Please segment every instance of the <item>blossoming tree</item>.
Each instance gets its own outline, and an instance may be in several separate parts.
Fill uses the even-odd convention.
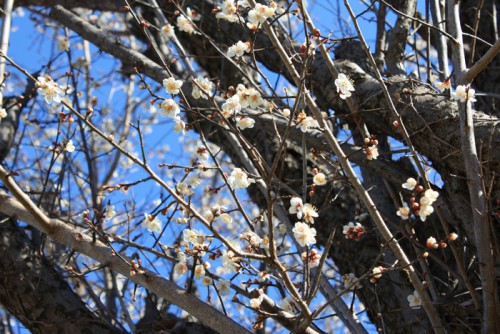
[[[34,332],[243,333],[257,332],[332,333],[343,328],[354,333],[495,332],[500,326],[498,291],[500,220],[500,146],[498,65],[498,5],[493,1],[387,1],[331,3],[327,1],[188,0],[184,1],[0,0],[4,9],[0,51],[0,144],[0,294],[2,329],[12,333],[23,326]],[[24,29],[31,31],[29,57],[19,51],[27,45],[12,38]],[[324,15],[325,10],[336,14],[338,22]]]

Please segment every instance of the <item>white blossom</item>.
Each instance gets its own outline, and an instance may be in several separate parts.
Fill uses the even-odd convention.
[[[255,120],[251,118],[243,116],[238,116],[236,119],[236,126],[241,130],[243,130],[249,128],[253,128],[255,123]]]
[[[178,104],[172,99],[167,99],[162,101],[160,105],[162,116],[173,118],[176,118],[177,116],[180,112],[180,108]]]
[[[205,268],[203,264],[199,264],[195,266],[194,274],[197,279],[201,279],[202,278],[205,276]]]
[[[183,15],[179,15],[181,16],[178,16],[176,22],[177,22],[177,26],[179,30],[185,32],[189,34],[193,34],[195,31],[195,29],[191,21]]]
[[[207,94],[211,94],[214,87],[214,85],[209,79],[198,76],[195,80],[194,78],[195,83],[193,87],[192,94],[193,98],[197,99],[201,98],[205,99],[209,99]]]
[[[167,23],[166,25],[162,26],[160,30],[162,35],[168,40],[174,37],[175,37],[175,32],[174,27],[170,24]]]
[[[464,102],[468,101],[475,102],[476,100],[474,97],[475,93],[474,89],[470,88],[470,86],[458,85],[460,86],[457,86],[455,91],[456,92],[452,93],[452,97],[456,100],[461,101],[459,102]]]
[[[143,224],[143,226],[149,230],[151,232],[155,232],[160,233],[161,231],[161,226],[162,224],[158,217],[146,213],[144,214],[145,218]]]
[[[346,98],[351,96],[353,94],[350,92],[355,91],[352,81],[349,77],[342,73],[340,73],[335,81],[335,84],[337,88],[337,91],[342,99],[346,99]]]
[[[409,218],[410,214],[410,209],[405,202],[402,208],[401,206],[397,212],[397,215],[401,217],[401,219],[405,220]]]
[[[417,181],[413,178],[408,178],[406,182],[407,183],[402,184],[402,188],[409,190],[413,190],[417,184]]]
[[[316,234],[316,230],[314,228],[310,228],[306,223],[297,222],[292,230],[293,233],[295,238],[300,245],[304,247],[312,245],[316,243],[316,239],[315,238]]]
[[[300,211],[297,212],[297,215],[298,219],[302,219],[302,217],[303,217],[305,221],[311,224],[314,224],[314,218],[318,217],[317,209],[312,205],[308,203],[307,203],[301,207]]]
[[[240,99],[238,95],[234,94],[231,98],[227,99],[225,103],[223,105],[222,103],[222,108],[224,117],[228,118],[239,113],[242,107],[240,103]]]
[[[163,80],[163,85],[166,89],[166,92],[170,94],[174,94],[174,95],[179,93],[181,88],[183,84],[183,81],[181,80],[177,80],[173,77],[168,78]]]
[[[108,220],[116,215],[115,207],[113,205],[107,204],[105,208],[105,215]]]
[[[234,168],[234,169],[230,175],[227,179],[228,184],[230,185],[232,189],[239,189],[246,188],[251,184],[255,182],[255,180],[251,178],[249,178],[247,174],[242,170],[239,168]]]
[[[68,141],[65,146],[64,150],[69,153],[71,153],[75,151],[75,147],[72,140],[68,140]]]
[[[300,126],[302,132],[306,132],[311,128],[315,128],[319,127],[319,125],[317,121],[312,117],[311,116],[307,116],[297,125]]]
[[[289,212],[291,214],[299,214],[302,210],[303,203],[301,198],[297,197],[292,197],[290,201],[290,205]]]
[[[58,85],[51,77],[47,75],[48,76],[41,76],[37,78],[38,81],[36,85],[38,86],[37,92],[43,96],[47,104],[52,104],[52,102],[61,103],[64,92]]]
[[[421,299],[417,291],[415,290],[412,294],[407,297],[408,302],[410,307],[414,309],[419,309],[421,306]]]
[[[65,36],[58,36],[58,42],[56,48],[57,50],[61,52],[68,51],[70,48],[70,43],[69,38],[68,38]]]
[[[207,287],[211,285],[213,281],[209,276],[204,276],[202,280],[202,284]]]
[[[177,117],[174,118],[175,123],[173,128],[175,133],[183,135],[185,135],[186,131],[185,130],[186,125],[181,118],[177,116]]]
[[[326,184],[327,183],[325,174],[320,172],[315,175],[314,175],[313,179],[313,183],[318,186],[322,186]]]
[[[238,41],[237,43],[229,47],[227,52],[227,56],[230,58],[235,57],[239,57],[243,56],[244,53],[246,53],[250,52],[250,44],[247,42]]]
[[[187,263],[182,261],[177,263],[176,264],[174,267],[174,271],[177,275],[181,276],[187,273],[188,269]]]
[[[451,82],[450,80],[446,80],[443,82],[439,82],[441,81],[435,82],[435,85],[439,91],[443,92],[446,89],[451,89]]]

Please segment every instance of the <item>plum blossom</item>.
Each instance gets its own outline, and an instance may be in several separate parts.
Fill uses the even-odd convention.
[[[185,261],[183,261],[176,263],[176,265],[174,267],[174,271],[177,275],[181,276],[187,273],[188,269],[188,267]]]
[[[406,203],[404,203],[403,207],[400,207],[396,214],[401,217],[401,219],[405,220],[409,218],[410,214],[410,209]]]
[[[255,7],[248,12],[248,21],[247,26],[251,29],[255,29],[259,26],[258,25],[263,23],[267,20],[266,19],[274,15],[275,11],[275,8],[266,6],[259,3],[257,3]]]
[[[248,231],[248,232],[240,234],[239,238],[247,241],[251,246],[256,247],[260,247],[260,246],[262,242],[262,238],[261,238],[255,233],[251,231]]]
[[[468,101],[475,102],[476,100],[474,97],[475,93],[474,89],[470,88],[470,86],[458,85],[460,86],[457,86],[455,91],[456,92],[452,93],[452,97],[456,100],[461,101],[459,102],[464,102]]]
[[[64,150],[69,153],[71,153],[75,151],[75,147],[72,140],[68,140],[65,146]]]
[[[422,304],[421,299],[418,292],[415,290],[414,292],[407,297],[408,303],[409,301],[409,306],[414,309],[418,309],[420,308]]]
[[[302,210],[303,203],[301,198],[297,197],[292,197],[290,201],[290,205],[289,212],[291,214],[299,214]]]
[[[236,92],[240,99],[240,103],[243,109],[249,107],[253,109],[255,109],[264,104],[264,100],[263,100],[259,91],[254,88],[246,88],[243,84],[239,84],[236,89]]]
[[[300,126],[302,132],[306,132],[311,128],[315,128],[319,127],[319,125],[317,121],[312,117],[310,116],[306,116],[305,118],[300,121],[300,123],[298,123],[298,126]]]
[[[187,7],[186,10],[186,15],[193,21],[199,21],[201,19],[201,15],[194,10],[193,10],[189,7]]]
[[[211,278],[208,276],[204,276],[202,280],[202,284],[207,287],[211,285],[213,282],[212,278]]]
[[[105,215],[107,219],[114,217],[116,214],[115,207],[113,205],[107,204],[105,208]]]
[[[341,99],[346,99],[346,98],[351,96],[353,94],[350,92],[355,91],[352,80],[349,77],[342,73],[340,73],[335,81],[335,84],[337,88],[337,94],[338,92]]]
[[[368,161],[369,160],[377,159],[379,155],[378,146],[376,145],[370,145],[372,146],[368,146],[365,151],[366,153]]]
[[[174,123],[174,132],[178,134],[185,135],[186,131],[186,125],[181,118],[177,116],[177,117],[174,118],[175,125]]]
[[[302,219],[303,216],[305,221],[311,224],[314,224],[314,218],[318,217],[317,209],[312,205],[308,203],[306,203],[306,204],[302,206],[300,211],[297,214],[298,219]]]
[[[178,16],[176,21],[178,29],[189,34],[193,34],[195,31],[195,29],[192,23],[186,16],[182,15],[181,15],[179,16]]]
[[[184,229],[183,232],[183,241],[186,245],[187,244],[191,243],[193,245],[203,245],[203,244],[205,240],[205,234],[200,231],[193,229]]]
[[[223,279],[219,279],[215,285],[219,294],[223,296],[225,295],[229,295],[230,293],[230,281],[228,280]]]
[[[451,81],[448,79],[443,82],[437,81],[439,82],[435,82],[435,85],[440,92],[442,92],[446,89],[451,89]]]
[[[379,267],[374,267],[372,270],[372,275],[370,279],[370,282],[374,283],[378,280],[377,279],[381,278],[382,275],[385,270],[385,268],[381,266],[377,266]]]
[[[174,37],[175,37],[175,32],[174,27],[170,24],[167,23],[166,25],[162,26],[160,30],[162,35],[168,40]]]
[[[344,233],[346,239],[350,239],[354,240],[359,241],[361,237],[365,232],[365,230],[363,226],[359,223],[353,224],[355,223],[349,222],[348,224],[343,226],[343,235]]]
[[[250,299],[250,305],[251,307],[256,309],[259,308],[263,300],[263,296],[262,295],[257,298],[254,298]]]
[[[237,116],[236,121],[236,126],[241,130],[243,130],[249,128],[253,128],[255,123],[255,120],[251,118],[243,116]]]
[[[223,113],[224,117],[228,118],[234,115],[236,115],[240,112],[242,107],[240,103],[240,99],[238,95],[233,95],[231,98],[227,99],[225,103],[222,106]]]
[[[179,105],[172,99],[165,99],[167,100],[163,100],[160,104],[161,112],[162,116],[173,118],[176,118],[180,111]]]
[[[221,19],[226,20],[230,22],[237,22],[238,20],[238,16],[236,15],[237,9],[237,7],[233,0],[224,0],[221,5],[219,10],[216,16],[217,19]]]
[[[322,186],[326,184],[327,182],[325,174],[320,172],[315,175],[314,175],[313,179],[313,183],[318,186]]]
[[[419,212],[418,213],[422,221],[425,221],[427,216],[431,215],[434,211],[432,204],[436,201],[439,196],[438,192],[431,189],[427,189],[424,193],[419,202],[420,204]]]
[[[437,241],[434,237],[433,238],[432,236],[428,238],[426,242],[426,247],[428,248],[432,248],[436,249],[439,248],[439,245]]]
[[[234,169],[228,178],[227,181],[231,188],[236,190],[237,189],[247,188],[250,184],[254,183],[256,181],[253,179],[248,177],[248,176],[244,171],[239,168],[234,168]]]
[[[205,268],[203,264],[199,264],[195,266],[194,274],[197,279],[201,279],[202,278],[205,276]]]
[[[150,232],[155,232],[160,233],[161,231],[161,226],[162,224],[160,220],[159,220],[157,216],[154,216],[146,213],[144,214],[145,218],[143,223],[143,227],[147,228]]]
[[[61,52],[68,51],[70,48],[70,42],[68,37],[64,36],[58,36],[58,42],[56,48],[57,50]]]
[[[50,76],[46,75],[47,76],[41,76],[37,78],[38,82],[36,84],[38,88],[37,92],[43,96],[47,104],[52,104],[52,102],[61,103],[64,93],[62,89],[58,85]]]
[[[209,99],[207,94],[211,94],[213,90],[214,86],[214,84],[207,78],[203,78],[202,76],[198,76],[195,80],[194,78],[195,83],[193,87],[192,94],[193,98],[197,99],[201,98],[205,99]]]
[[[239,57],[243,56],[244,53],[246,53],[250,52],[250,43],[246,42],[238,41],[237,43],[233,45],[228,48],[227,56],[230,58],[235,57],[239,58]]]
[[[316,249],[311,249],[309,253],[309,268],[314,268],[318,266],[319,266],[321,255]],[[307,259],[307,252],[303,252],[301,255],[303,261],[306,261]]]
[[[299,244],[303,247],[312,245],[316,243],[316,239],[315,238],[316,234],[316,230],[314,228],[310,228],[306,223],[297,222],[292,230],[293,233],[295,238]]]
[[[5,109],[6,108],[0,108],[0,122],[1,124],[1,120],[7,117],[7,113]]]
[[[407,183],[402,184],[402,188],[409,190],[413,190],[416,186],[417,185],[417,181],[413,178],[408,178],[406,182]]]
[[[230,272],[238,272],[240,268],[239,262],[239,258],[235,256],[235,255],[232,251],[228,250],[223,252],[222,261],[223,267]]]
[[[177,80],[173,77],[168,78],[163,80],[163,85],[166,89],[166,92],[174,95],[179,93],[181,88],[183,84],[183,81],[181,80]]]
[[[208,151],[205,147],[198,147],[198,148],[196,152],[197,156],[200,160],[205,160],[205,161],[209,159],[210,155]]]

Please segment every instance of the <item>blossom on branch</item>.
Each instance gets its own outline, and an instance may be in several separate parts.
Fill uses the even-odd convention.
[[[195,83],[193,87],[192,94],[193,98],[198,99],[200,98],[207,99],[209,95],[206,95],[212,93],[214,86],[214,85],[209,79],[198,76],[194,81]]]
[[[316,243],[316,239],[315,238],[316,234],[316,230],[314,228],[310,228],[306,223],[297,222],[292,230],[294,234],[295,239],[296,239],[300,246],[304,247],[312,245]]]
[[[238,41],[237,43],[233,45],[228,48],[227,56],[230,58],[235,57],[239,57],[243,56],[244,53],[246,53],[250,52],[250,43],[246,42]]]
[[[173,118],[176,118],[177,116],[180,112],[180,108],[178,104],[172,99],[166,99],[168,100],[163,100],[160,104],[161,112],[162,116]]]
[[[183,81],[181,80],[177,80],[173,77],[168,78],[163,80],[163,85],[166,89],[166,92],[174,95],[179,93],[181,88],[183,84]]]
[[[39,87],[36,91],[43,96],[47,104],[52,104],[52,102],[61,103],[64,93],[62,89],[58,85],[51,77],[47,75],[48,76],[41,76],[37,78],[38,81],[35,86]]]
[[[244,171],[239,168],[234,168],[234,169],[228,178],[227,181],[231,188],[236,190],[237,189],[247,188],[250,184],[254,183],[256,181],[253,179],[248,177],[248,176]]]
[[[344,225],[343,230],[343,235],[344,233],[346,239],[349,239],[359,241],[361,237],[365,232],[365,230],[363,226],[359,223],[353,224],[355,223],[350,222],[346,225]]]
[[[144,214],[145,218],[143,223],[143,227],[147,228],[150,232],[155,232],[160,233],[161,231],[161,227],[162,223],[161,222],[158,218],[157,216],[151,215],[146,213]]]
[[[415,290],[412,294],[407,297],[408,303],[409,301],[409,306],[414,309],[419,309],[421,306],[421,299],[417,291]]]
[[[237,116],[236,121],[237,119],[236,126],[241,130],[243,130],[249,128],[253,128],[255,123],[255,120],[251,118],[243,116]]]
[[[461,102],[465,102],[469,101],[474,102],[477,100],[474,98],[475,94],[475,90],[471,88],[470,87],[470,86],[459,85],[458,87],[457,85],[455,92],[452,93],[452,97],[456,100],[460,101]]]
[[[352,96],[352,91],[355,91],[352,80],[349,77],[342,73],[340,73],[337,78],[334,82],[337,88],[337,93],[339,93],[341,99],[345,99],[348,97]]]

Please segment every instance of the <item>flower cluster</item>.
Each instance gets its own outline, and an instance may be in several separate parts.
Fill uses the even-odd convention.
[[[214,84],[207,78],[204,78],[200,76],[198,76],[195,80],[194,78],[195,83],[193,87],[192,94],[193,98],[198,99],[202,98],[207,100],[209,96],[212,92],[214,88]]]
[[[375,139],[373,135],[371,135],[371,138],[365,138],[364,142],[366,146],[365,147],[365,153],[367,157],[368,161],[369,160],[377,159],[379,155],[378,148],[378,140]]]
[[[247,25],[250,29],[255,30],[259,27],[259,25],[265,22],[267,18],[272,17],[275,13],[275,7],[269,7],[265,5],[258,3],[257,3],[255,7],[248,12],[248,20]]]
[[[422,221],[426,220],[427,216],[431,215],[434,211],[433,204],[437,199],[439,197],[439,193],[431,189],[424,190],[423,186],[419,186],[417,181],[413,178],[408,178],[406,182],[402,184],[402,188],[406,189],[414,192],[410,198],[410,207],[405,203],[403,203],[403,206],[398,209],[397,214],[402,219],[408,219],[412,213],[416,216],[419,216]]]
[[[309,203],[303,204],[302,200],[298,197],[294,197],[290,199],[290,203],[289,214],[296,214],[298,219],[303,219],[310,224],[314,224],[314,218],[318,218],[317,208],[310,204]]]
[[[311,116],[307,116],[304,110],[302,110],[299,114],[296,119],[296,125],[300,127],[302,132],[306,132],[311,128],[318,128],[319,126],[318,122],[312,117]]]
[[[365,230],[363,226],[359,223],[354,224],[353,222],[349,222],[348,224],[343,226],[343,233],[346,239],[349,239],[359,241],[364,233],[365,233]]]
[[[251,48],[250,43],[246,42],[238,41],[237,43],[233,45],[228,48],[227,56],[230,58],[235,57],[239,57],[243,56],[244,53],[249,53]]]

